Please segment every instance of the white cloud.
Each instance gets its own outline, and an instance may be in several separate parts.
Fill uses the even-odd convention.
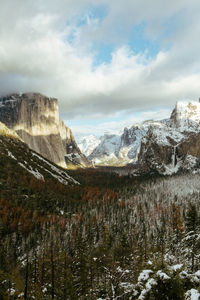
[[[198,98],[200,87],[200,46],[199,42],[200,26],[200,3],[196,0],[169,1],[151,0],[147,1],[118,0],[118,4],[113,0],[80,0],[38,0],[34,1],[26,0],[2,0],[0,6],[0,94],[14,92],[39,91],[49,96],[58,97],[60,101],[62,116],[68,119],[78,116],[109,115],[122,111],[133,112],[154,109],[163,105],[173,105],[176,100],[183,98]],[[145,35],[152,40],[159,40],[161,49],[159,53],[153,58],[147,59],[145,53],[134,54],[126,44],[133,26],[145,22]],[[94,55],[89,46],[95,41],[113,42],[116,48],[112,54],[112,59],[110,63],[105,63],[94,68]],[[107,6],[107,16],[99,23],[97,14],[93,20],[88,13],[89,4]],[[89,19],[83,27],[76,25],[83,15]],[[74,36],[73,44],[68,41],[69,35],[73,32]]]

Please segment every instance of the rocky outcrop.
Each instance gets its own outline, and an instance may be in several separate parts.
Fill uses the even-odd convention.
[[[183,132],[195,132],[199,131],[200,121],[200,103],[195,101],[179,101],[181,102],[177,102],[175,107],[170,117],[170,123],[180,131]]]
[[[139,171],[142,173],[147,173],[158,170],[158,168],[160,172],[164,171],[163,166],[165,165],[169,165],[172,161],[173,148],[172,145],[158,143],[153,135],[153,131],[151,128],[147,134],[147,135],[143,141],[142,141],[137,163],[140,167]]]
[[[88,161],[84,155],[82,154],[75,141],[70,128],[65,125],[63,121],[59,118],[58,101],[54,98],[49,98],[38,93],[26,93],[21,95],[15,94],[0,98],[0,121],[4,123],[9,128],[15,131],[29,147],[55,163],[61,166],[65,167],[69,164],[88,166]],[[69,155],[71,159],[67,159]]]
[[[189,134],[187,138],[182,141],[177,147],[177,150],[179,154],[179,156],[190,155],[194,156],[195,157],[200,158],[200,132],[198,133],[193,133]]]
[[[0,122],[0,136],[5,136],[9,138],[10,137],[14,139],[17,139],[21,141],[21,139],[17,134],[16,132],[8,128],[4,123]]]

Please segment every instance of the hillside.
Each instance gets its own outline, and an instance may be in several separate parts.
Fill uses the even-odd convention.
[[[0,145],[1,165],[2,169],[0,174],[6,176],[8,172],[14,172],[18,175],[22,173],[27,174],[28,177],[32,176],[40,180],[44,181],[53,180],[61,183],[65,185],[70,184],[78,184],[78,182],[69,176],[64,169],[60,168],[37,153],[29,148],[17,135],[14,131],[8,129],[4,124],[0,123]]]

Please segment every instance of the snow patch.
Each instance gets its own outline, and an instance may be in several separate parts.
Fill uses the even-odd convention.
[[[40,173],[39,172],[37,169],[35,170],[34,171],[30,165],[29,168],[27,167],[23,164],[19,162],[18,163],[19,165],[25,169],[30,173],[34,175],[34,177],[40,180],[43,180],[44,182],[44,178],[42,174]]]
[[[170,267],[170,269],[176,272],[176,271],[181,269],[183,266],[183,264],[176,264],[178,265],[174,265]]]
[[[163,173],[163,175],[171,175],[177,173],[182,163],[181,162],[180,160],[176,165],[175,167],[173,164],[173,163],[169,165],[166,165],[164,166],[165,170]]]
[[[141,281],[145,281],[149,279],[150,274],[154,273],[153,272],[152,270],[143,270],[140,274],[138,278],[139,283]]]
[[[8,156],[14,159],[15,160],[17,160],[13,154],[9,151],[8,152]]]
[[[200,293],[197,291],[199,290],[193,289],[189,290],[185,293],[185,299],[188,300],[199,300],[200,298]]]
[[[32,152],[32,155],[35,156],[46,164],[50,166],[51,170],[55,172],[55,173],[52,173],[52,172],[42,166],[41,167],[52,176],[57,179],[60,183],[67,185],[69,180],[75,184],[81,184],[78,182],[70,176],[63,170],[61,170],[57,167],[55,166],[45,159],[38,154],[34,152]],[[57,175],[55,174],[56,173],[57,173]]]
[[[158,273],[156,273],[159,278],[165,280],[169,280],[170,278],[168,275],[160,270],[158,271],[156,272]]]

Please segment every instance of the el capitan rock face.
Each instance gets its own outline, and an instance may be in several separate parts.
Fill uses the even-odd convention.
[[[86,165],[88,164],[86,157],[82,154],[75,141],[70,128],[65,125],[63,121],[59,118],[58,101],[54,98],[49,98],[37,93],[26,93],[21,95],[15,94],[0,98],[0,121],[4,123],[9,128],[15,131],[23,140],[31,148],[55,163],[61,166],[66,167],[68,163],[73,164],[73,159],[75,159],[75,164]],[[70,155],[70,160],[68,160],[68,155]]]

